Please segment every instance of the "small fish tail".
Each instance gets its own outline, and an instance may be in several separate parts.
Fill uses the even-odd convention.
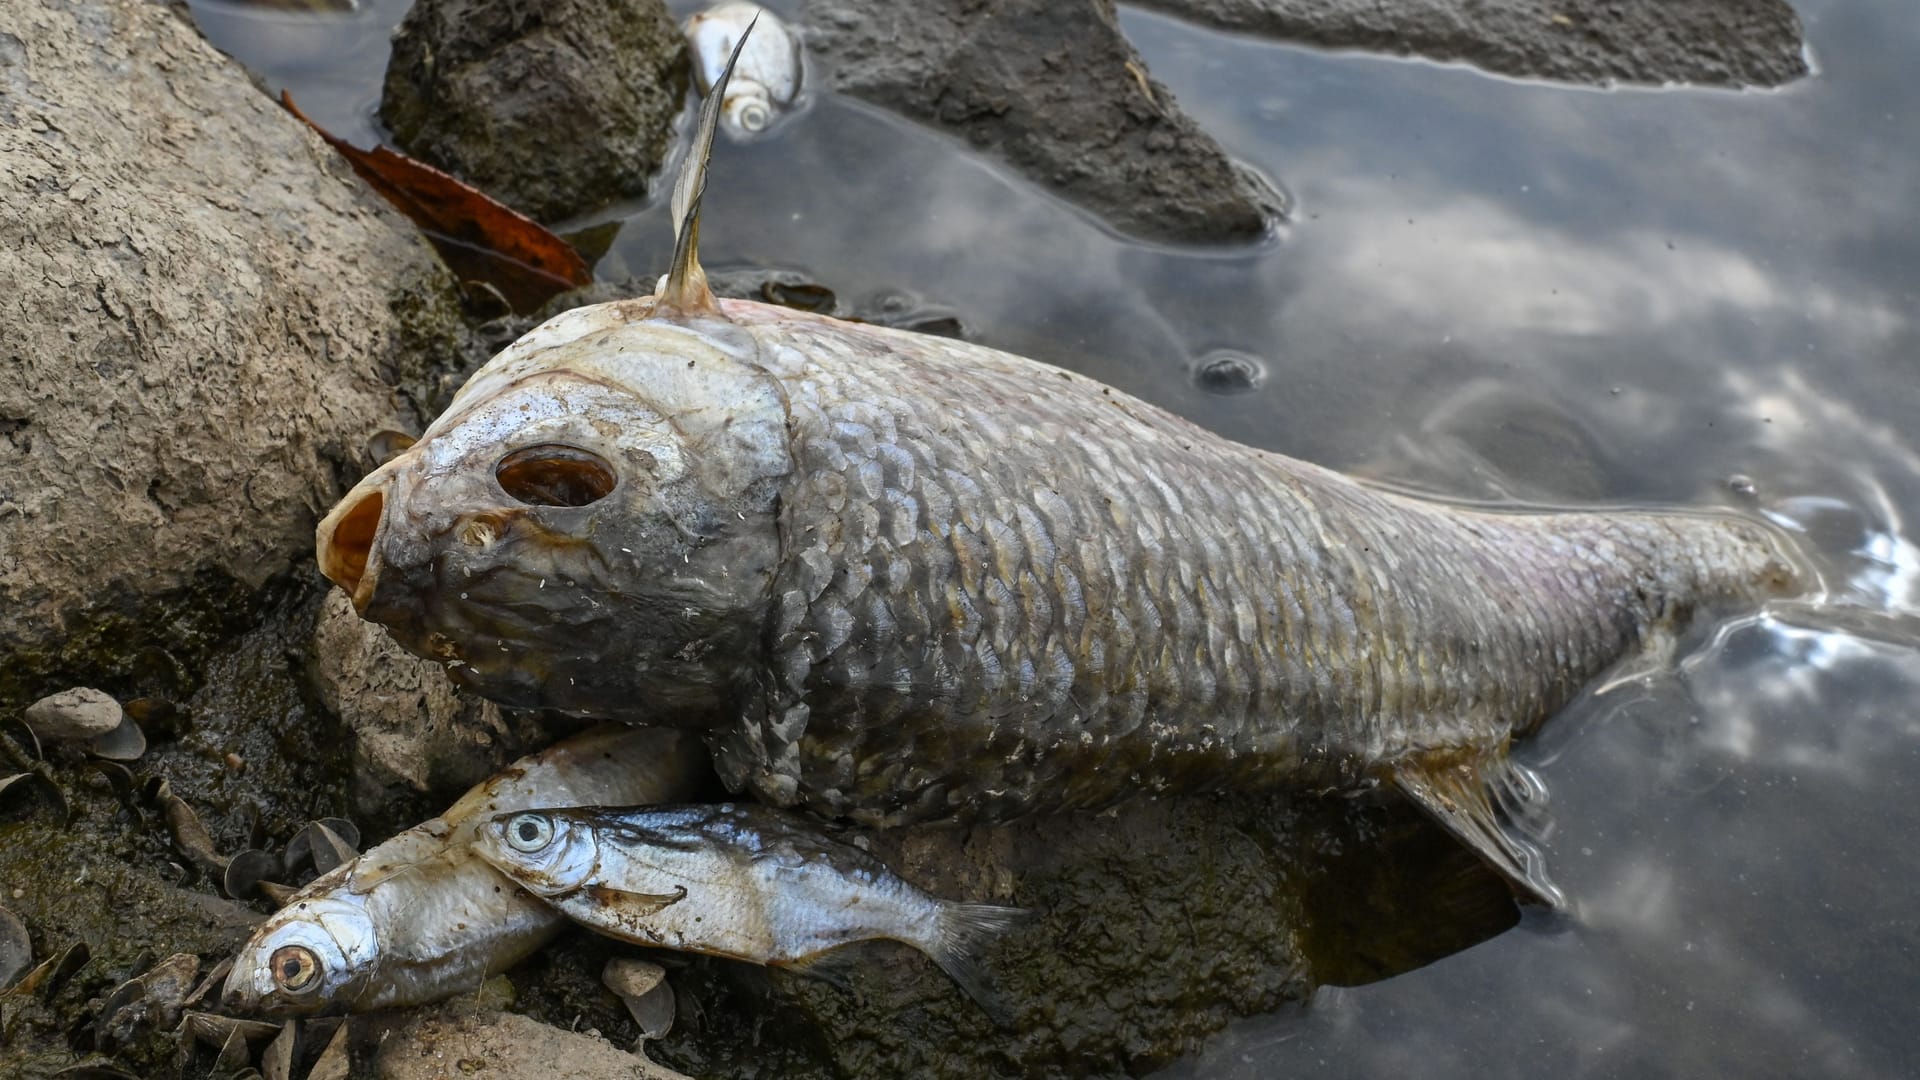
[[[995,987],[981,961],[981,952],[1014,927],[1031,918],[1033,913],[1025,909],[981,903],[947,903],[942,906],[927,955],[1002,1028],[1011,1028],[1012,1009]]]

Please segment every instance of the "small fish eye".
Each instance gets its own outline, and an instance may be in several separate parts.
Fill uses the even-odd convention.
[[[495,468],[496,480],[508,496],[522,503],[537,506],[574,507],[590,505],[612,492],[618,480],[613,468],[606,460],[586,450],[562,444],[541,444],[515,450],[502,457]]]
[[[313,952],[304,946],[288,945],[275,950],[268,961],[272,979],[279,988],[287,992],[298,993],[312,989],[317,983],[319,972],[319,962]]]
[[[506,837],[510,846],[524,853],[534,853],[545,847],[553,839],[553,826],[546,817],[536,814],[521,814],[507,822]]]

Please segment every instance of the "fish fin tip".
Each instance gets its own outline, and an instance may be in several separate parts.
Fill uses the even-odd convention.
[[[949,903],[942,908],[932,945],[927,954],[982,1010],[996,1026],[1004,1030],[1012,1030],[1014,1013],[1010,1003],[995,986],[981,959],[981,954],[987,946],[1015,927],[1032,919],[1035,913],[1025,909],[978,903]]]
[[[622,914],[636,918],[649,917],[686,899],[689,893],[685,886],[676,886],[672,893],[658,894],[621,890],[599,884],[589,884],[583,890],[589,899],[600,906],[620,908]]]
[[[1390,771],[1391,782],[1452,836],[1467,846],[1506,881],[1520,899],[1559,913],[1568,909],[1568,898],[1546,873],[1545,857],[1533,838],[1545,828],[1544,787],[1535,773],[1511,763],[1503,751],[1491,759],[1444,762],[1412,761],[1395,764]]]
[[[714,81],[701,108],[692,143],[678,173],[670,199],[675,240],[672,264],[658,293],[657,308],[685,314],[702,314],[724,317],[700,265],[697,252],[700,208],[706,184],[707,171],[727,86],[743,48],[757,22],[757,15],[741,34],[727,62]]]

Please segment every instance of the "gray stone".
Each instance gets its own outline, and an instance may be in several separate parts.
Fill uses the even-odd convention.
[[[421,0],[411,8],[395,36],[383,92],[381,117],[405,151],[448,171],[535,219],[550,222],[644,193],[670,147],[689,72],[685,39],[660,0]]]
[[[111,696],[97,689],[79,687],[60,692],[41,699],[25,709],[25,719],[39,739],[52,742],[95,738],[115,731],[125,718],[121,704]]]
[[[935,0],[907,5],[881,0],[808,0],[799,15],[808,49],[827,86],[947,131],[1090,211],[1121,231],[1148,239],[1198,243],[1240,242],[1265,236],[1280,213],[1281,196],[1252,172],[1236,163],[1176,105],[1169,90],[1151,79],[1138,55],[1120,33],[1111,0]]]
[[[1799,20],[1786,0],[1390,0],[1138,0],[1144,6],[1221,28],[1326,47],[1354,48],[1468,63],[1499,74],[1591,84],[1677,82],[1731,86],[1776,86],[1808,74]]]
[[[169,678],[173,692],[220,634],[245,624],[261,585],[310,556],[317,516],[336,499],[368,432],[415,425],[420,420],[396,385],[425,386],[427,369],[453,353],[461,329],[451,281],[414,229],[367,191],[330,149],[269,99],[168,6],[132,0],[0,0],[0,281],[0,352],[0,664],[0,699],[23,701],[63,684]]]
[[[382,1034],[371,1072],[381,1080],[467,1080],[471,1077],[540,1077],[544,1080],[686,1080],[678,1074],[620,1049],[594,1034],[566,1031],[517,1014],[494,1011],[467,1001],[407,1012],[394,1027]]]
[[[352,738],[350,795],[356,817],[387,823],[397,806],[410,806],[416,794],[445,802],[546,740],[543,731],[519,714],[505,714],[496,704],[459,692],[440,665],[405,652],[379,625],[360,619],[343,591],[331,589],[321,609],[309,654],[309,673],[322,704],[342,722]]]

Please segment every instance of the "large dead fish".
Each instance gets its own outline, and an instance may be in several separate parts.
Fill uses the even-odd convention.
[[[676,256],[655,297],[572,310],[535,329],[482,367],[416,445],[363,480],[319,526],[319,563],[364,615],[477,691],[504,703],[691,726],[703,731],[725,780],[769,802],[880,825],[1098,807],[1135,794],[1288,784],[1327,791],[1396,784],[1534,898],[1555,900],[1526,843],[1504,833],[1491,793],[1515,790],[1507,747],[1609,666],[1708,606],[1746,605],[1797,586],[1796,563],[1766,525],[1721,513],[1493,511],[1414,498],[1228,440],[1088,378],[993,349],[710,295],[696,257],[699,202],[720,92],[712,94],[675,192]]]

